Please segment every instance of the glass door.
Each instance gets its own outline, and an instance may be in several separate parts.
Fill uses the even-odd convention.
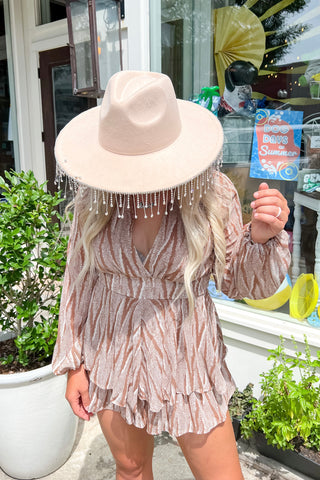
[[[43,121],[43,137],[45,152],[46,171],[48,183],[48,190],[54,191],[55,168],[54,147],[55,140],[61,129],[75,116],[89,108],[96,106],[96,99],[74,96],[72,92],[71,71],[70,62],[69,47],[61,47],[61,48],[40,52],[40,73]]]

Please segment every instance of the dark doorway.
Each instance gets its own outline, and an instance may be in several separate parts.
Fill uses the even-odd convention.
[[[5,30],[4,9],[2,0],[0,0],[0,42],[1,46],[0,65],[0,176],[4,176],[4,171],[13,169],[15,168],[14,143],[12,112],[9,85],[9,78],[7,56],[5,38],[6,33]]]

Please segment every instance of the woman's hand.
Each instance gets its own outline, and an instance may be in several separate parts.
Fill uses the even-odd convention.
[[[69,370],[68,375],[67,387],[65,396],[69,403],[75,415],[84,420],[90,420],[92,414],[87,411],[87,408],[90,403],[89,393],[88,389],[89,385],[89,381],[85,370],[82,364],[77,370]]]
[[[280,192],[276,189],[270,189],[266,182],[261,183],[257,192],[253,195],[255,199],[251,204],[253,210],[252,214],[251,229],[251,237],[254,242],[259,243],[264,243],[282,231],[288,219],[289,211],[286,200]]]

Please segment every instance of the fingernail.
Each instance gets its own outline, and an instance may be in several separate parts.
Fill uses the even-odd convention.
[[[251,205],[250,203],[251,208],[255,208],[255,202],[251,202]]]

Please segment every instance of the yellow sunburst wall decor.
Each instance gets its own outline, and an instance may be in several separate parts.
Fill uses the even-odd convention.
[[[265,35],[263,27],[257,16],[253,13],[245,6],[236,6],[232,7],[223,7],[213,11],[214,19],[214,53],[219,89],[222,94],[225,88],[225,71],[230,64],[237,60],[249,61],[258,69],[260,68],[263,58],[265,50]]]
[[[303,35],[306,39],[308,24],[304,23],[305,17],[304,10],[309,4],[309,0],[237,0],[234,6],[217,8],[213,12],[214,44],[214,57],[220,93],[224,91],[225,85],[224,73],[227,66],[236,60],[244,60],[253,63],[259,71],[260,76],[271,76],[278,75],[274,65],[289,51],[291,46]],[[289,25],[287,21],[289,14],[301,13],[301,23],[295,18]]]

